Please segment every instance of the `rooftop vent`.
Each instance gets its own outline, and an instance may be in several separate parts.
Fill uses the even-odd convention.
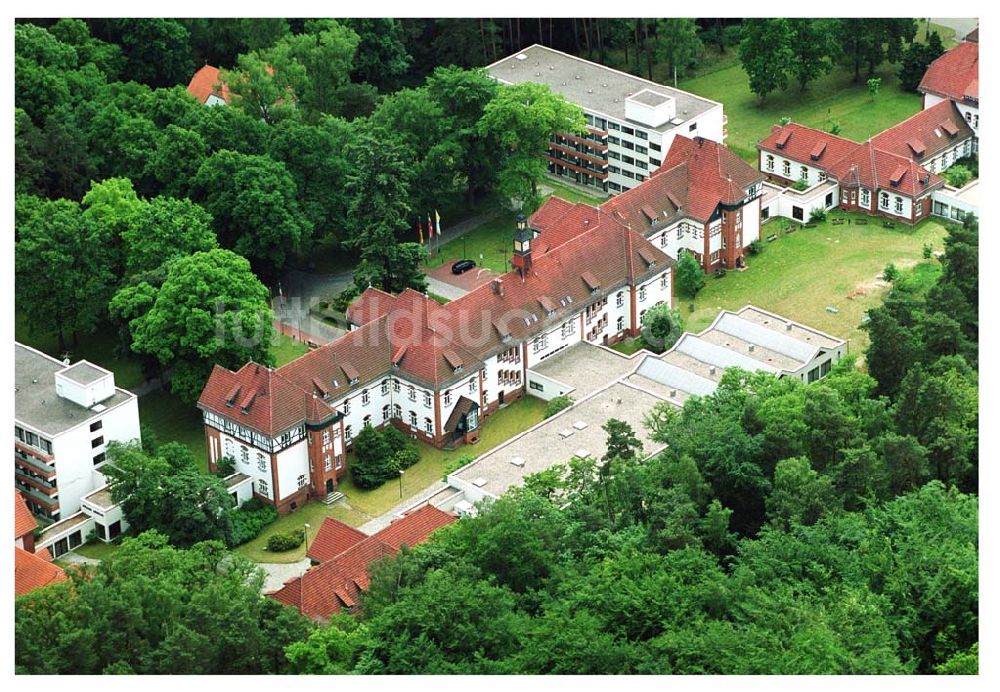
[[[716,373],[716,368],[715,366],[711,366],[709,372],[710,375],[715,375]]]
[[[583,421],[576,421],[573,425],[574,428],[578,430],[582,430],[588,428],[587,424]]]
[[[92,411],[100,413],[101,412],[105,411],[107,407],[105,405],[101,404],[95,404],[91,409]]]
[[[581,78],[582,77],[578,74],[574,76],[576,80],[580,80]]]
[[[755,346],[754,344],[750,344],[748,347],[748,351],[752,354],[755,350]]]
[[[510,463],[516,467],[523,468],[525,464],[525,460],[521,457],[514,457],[510,459]]]
[[[488,481],[485,478],[479,477],[472,481],[474,486],[478,487],[482,487],[486,485]]]
[[[593,89],[588,89],[587,92],[588,94],[592,94],[593,93]]]
[[[528,58],[527,57],[526,55],[522,53],[523,54],[519,54],[516,56],[516,60],[522,61]]]
[[[607,88],[608,86],[608,84],[607,83],[603,83],[602,86],[603,88]]]
[[[574,430],[570,429],[564,429],[559,431],[559,436],[564,439],[569,437],[574,434]]]
[[[553,65],[549,65],[548,68],[550,71],[554,70],[554,66]]]
[[[672,389],[670,392],[670,396],[671,398],[675,398],[677,394],[677,390],[676,389]]]
[[[793,325],[791,322],[787,322],[785,326],[786,326],[786,331],[791,331],[793,327]]]

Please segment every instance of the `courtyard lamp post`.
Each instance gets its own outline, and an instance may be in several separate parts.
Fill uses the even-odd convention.
[[[404,471],[400,468],[398,477],[399,483],[399,494],[400,500],[402,497],[402,483]]]
[[[306,552],[308,552],[309,542],[309,537],[308,533],[310,528],[311,528],[309,523],[304,523],[304,530],[305,544]]]

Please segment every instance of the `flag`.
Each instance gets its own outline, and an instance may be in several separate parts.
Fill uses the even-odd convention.
[[[436,227],[436,231],[439,238],[441,234],[440,223],[440,217],[436,209],[435,211]]]
[[[422,246],[424,242],[424,238],[423,229],[421,225],[419,218],[417,222],[417,223],[419,238],[419,242]]]
[[[434,234],[434,227],[429,214],[427,218],[428,222],[428,234],[430,238],[433,238]]]

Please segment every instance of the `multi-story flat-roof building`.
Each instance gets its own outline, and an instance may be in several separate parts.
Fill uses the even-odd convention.
[[[677,133],[692,138],[698,136],[721,143],[725,136],[725,118],[722,104],[539,45],[533,45],[486,67],[488,71],[498,82],[511,85],[527,82],[542,83],[584,110],[588,131],[583,134],[559,133],[554,137],[546,158],[550,173],[613,194],[631,189],[648,178],[660,166]]]
[[[331,493],[346,470],[345,453],[355,435],[366,426],[392,425],[437,447],[477,439],[482,419],[525,392],[527,369],[580,341],[607,344],[639,333],[642,311],[660,302],[672,303],[673,260],[635,230],[608,214],[591,223],[571,224],[533,234],[524,219],[514,238],[513,263],[515,269],[443,306],[412,289],[393,296],[369,287],[347,313],[354,330],[276,370],[251,363],[235,372],[216,366],[198,402],[204,417],[210,465],[227,455],[235,460],[238,471],[253,478],[255,494],[286,512],[311,498]]]
[[[140,432],[137,398],[133,393],[115,386],[113,373],[84,360],[71,365],[17,342],[15,346],[15,433],[14,477],[16,489],[23,495],[31,511],[37,515],[56,521],[80,511],[84,498],[107,484],[100,469],[106,461],[106,449],[109,442],[139,440]]]

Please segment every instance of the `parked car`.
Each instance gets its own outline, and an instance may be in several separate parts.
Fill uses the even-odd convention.
[[[470,259],[463,259],[453,263],[451,270],[453,274],[458,275],[463,273],[475,267],[476,267],[476,262]]]

